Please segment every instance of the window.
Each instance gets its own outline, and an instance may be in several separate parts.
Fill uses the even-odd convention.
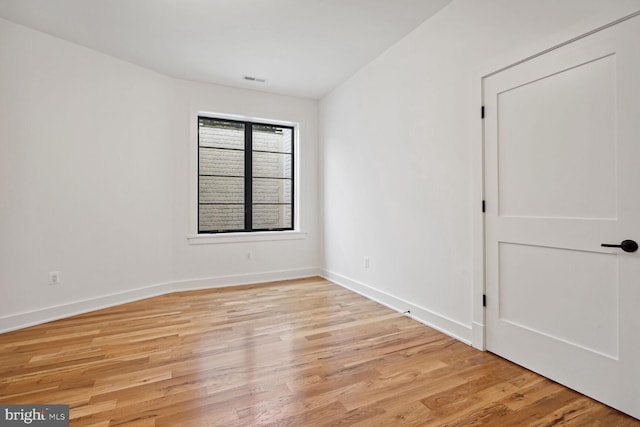
[[[294,128],[288,126],[222,119],[198,116],[198,233],[248,232],[293,230],[294,218]]]

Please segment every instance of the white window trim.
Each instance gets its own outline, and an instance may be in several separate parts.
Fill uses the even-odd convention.
[[[190,245],[234,243],[257,241],[269,241],[302,239],[306,238],[307,233],[301,230],[301,211],[300,207],[301,183],[299,172],[300,159],[299,128],[299,123],[287,121],[268,119],[257,117],[241,115],[236,115],[193,109],[190,115],[190,136],[189,140],[190,146],[189,150],[190,154],[190,186],[189,209],[190,213],[189,230],[186,237]],[[294,127],[294,229],[281,231],[223,233],[198,233],[198,146],[198,116],[223,119],[247,121]]]
[[[234,233],[203,234],[188,235],[187,238],[191,245],[212,244],[234,243],[258,241],[294,240],[303,239],[307,238],[307,233],[298,231],[288,231],[274,231],[256,232]]]

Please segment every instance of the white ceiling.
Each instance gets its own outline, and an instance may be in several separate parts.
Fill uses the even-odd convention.
[[[0,0],[0,17],[174,77],[303,97],[320,98],[434,14],[452,0]],[[244,81],[244,75],[267,79],[265,83]]]

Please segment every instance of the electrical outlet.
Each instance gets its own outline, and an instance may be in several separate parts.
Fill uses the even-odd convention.
[[[56,285],[60,284],[61,280],[59,271],[51,271],[53,272],[49,272],[49,285]]]
[[[370,268],[370,259],[367,257],[365,257],[364,260],[364,268]]]

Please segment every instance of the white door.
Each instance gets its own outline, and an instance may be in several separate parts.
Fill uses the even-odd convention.
[[[626,252],[620,248],[601,247],[601,243],[618,244],[626,239],[640,242],[640,18],[632,18],[487,77],[483,83],[485,115],[486,279],[486,342],[488,350],[640,419],[640,252]]]

